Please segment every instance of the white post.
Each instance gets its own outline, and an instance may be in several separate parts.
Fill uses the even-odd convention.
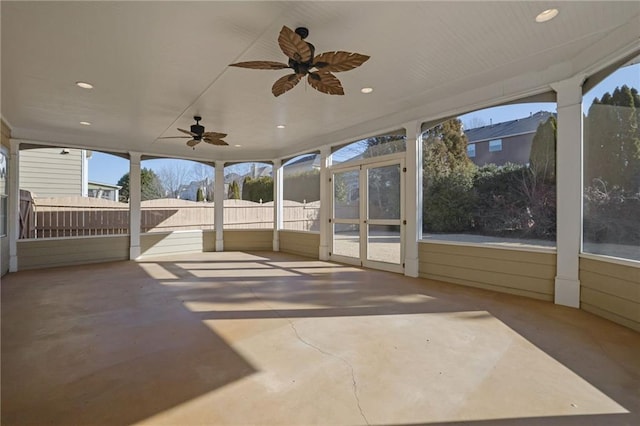
[[[19,142],[10,139],[10,146],[8,172],[9,187],[8,200],[9,260],[9,272],[14,272],[18,271],[17,242],[19,235],[20,226],[19,215],[20,202],[19,177]]]
[[[273,242],[273,251],[280,251],[279,240],[279,232],[282,228],[283,222],[283,169],[281,160],[273,160],[273,180],[274,184],[273,187],[274,195],[273,193],[274,203],[274,219]]]
[[[224,201],[225,197],[224,190],[224,161],[215,161],[214,202],[214,224],[216,241],[215,242],[215,251],[219,252],[224,251],[223,237],[224,213]]]
[[[81,153],[81,172],[82,176],[81,189],[81,196],[86,197],[88,196],[88,160],[87,155],[88,151],[82,148]]]
[[[422,198],[420,182],[422,178],[422,169],[421,164],[422,156],[422,152],[420,140],[421,123],[418,121],[406,123],[404,126],[406,130],[406,154],[405,165],[407,170],[405,177],[404,218],[407,222],[404,226],[405,236],[404,259],[405,267],[404,272],[406,276],[414,277],[418,277],[419,273],[419,261],[418,244],[420,229],[422,220],[421,198]]]
[[[557,112],[558,120],[556,156],[557,216],[556,228],[557,232],[557,274],[555,280],[555,303],[562,305],[579,308],[580,304],[579,257],[581,246],[582,223],[582,85],[585,79],[585,75],[580,75],[555,83],[551,85],[557,94]]]
[[[319,257],[320,260],[329,260],[329,241],[332,231],[332,224],[328,222],[331,215],[330,209],[332,201],[332,186],[329,181],[330,175],[328,168],[331,166],[331,147],[323,147],[320,153],[320,196],[321,200],[320,204],[319,219],[320,226],[319,227],[320,236]]]
[[[130,219],[129,223],[130,243],[130,254],[129,259],[134,260],[141,256],[140,242],[141,224],[141,167],[140,163],[141,159],[141,154],[136,152],[129,152],[130,165],[129,178],[129,215]]]

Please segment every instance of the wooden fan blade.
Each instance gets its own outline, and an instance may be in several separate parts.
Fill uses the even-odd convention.
[[[210,138],[203,137],[203,139],[202,140],[207,143],[210,144],[218,146],[228,146],[228,143],[220,139]]]
[[[222,139],[227,136],[227,134],[214,132],[204,132],[203,135],[203,140],[204,138],[215,139]]]
[[[191,140],[186,143],[187,145],[187,146],[191,147],[195,147],[200,141],[193,139]]]
[[[314,59],[314,65],[320,72],[338,72],[351,70],[361,65],[369,59],[369,56],[360,54],[343,51],[336,51],[334,52],[326,52],[316,56]]]
[[[184,138],[188,139],[193,137],[191,136],[175,136],[171,137],[160,137],[156,139],[167,139],[180,138],[184,139]]]
[[[192,136],[190,137],[194,137],[198,136],[197,134],[190,131],[179,128],[176,130],[178,130],[186,134]]]
[[[323,93],[334,95],[344,95],[344,91],[339,80],[335,76],[329,72],[313,72],[308,74],[308,83],[315,89]]]
[[[254,69],[279,70],[280,69],[289,68],[289,65],[283,63],[272,61],[249,61],[245,62],[241,62],[228,65],[230,66],[239,67]]]
[[[309,46],[299,35],[289,28],[283,25],[278,38],[278,42],[281,49],[284,54],[295,61],[300,62],[307,62],[311,60],[312,53]]]
[[[293,74],[285,75],[276,81],[272,87],[272,91],[273,95],[277,97],[296,86],[301,79],[302,75],[293,73]]]

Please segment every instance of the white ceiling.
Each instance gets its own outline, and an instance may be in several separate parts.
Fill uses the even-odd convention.
[[[364,2],[294,1],[286,2],[238,1],[220,2],[57,2],[1,1],[1,114],[11,126],[14,138],[121,152],[129,151],[204,160],[272,159],[398,127],[409,120],[433,118],[502,99],[549,90],[549,83],[566,78],[607,61],[618,52],[640,47],[640,2],[526,2]],[[281,27],[308,26],[316,52],[344,50],[371,55],[371,59],[356,70],[337,74],[345,89],[345,96],[327,96],[301,84],[276,99],[271,93],[271,84],[288,71],[253,70],[228,67],[233,62],[253,60],[285,61],[276,41]],[[206,130],[228,133],[229,148],[200,144],[194,152],[181,140],[156,140],[161,136],[179,135],[175,127],[189,128],[194,114],[202,115]],[[535,15],[552,6],[561,10],[557,18],[544,24],[535,23]],[[78,80],[92,82],[94,90],[83,90],[73,84]],[[373,86],[373,94],[360,94],[360,87]],[[79,121],[90,121],[93,126],[81,126]],[[277,124],[285,124],[287,129],[276,129]]]

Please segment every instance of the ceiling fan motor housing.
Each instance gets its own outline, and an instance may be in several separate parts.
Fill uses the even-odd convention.
[[[203,134],[205,129],[204,126],[199,125],[199,122],[202,118],[198,116],[194,116],[194,121],[195,119],[196,123],[197,124],[191,125],[190,129],[192,133],[194,133],[198,135],[199,136],[193,138],[196,140],[200,140]]]

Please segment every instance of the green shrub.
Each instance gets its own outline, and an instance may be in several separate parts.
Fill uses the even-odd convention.
[[[529,215],[527,209],[527,201],[521,189],[522,182],[526,177],[525,167],[511,164],[500,167],[493,164],[489,164],[478,169],[474,179],[474,191],[476,195],[476,201],[473,216],[474,230],[485,235],[491,235],[506,236],[516,234],[526,228],[529,221]]]
[[[585,189],[584,194],[584,240],[590,242],[619,244],[640,245],[640,194],[634,194],[629,191],[625,191],[618,186],[608,189],[605,181],[594,179],[593,184]]]
[[[284,176],[283,181],[283,199],[301,202],[305,201],[308,202],[320,200],[320,174],[319,170],[308,171]]]
[[[473,212],[475,204],[475,198],[472,188],[472,176],[464,173],[452,173],[446,176],[431,179],[424,196],[423,221],[423,227],[426,232],[449,233],[471,231],[473,223]]]
[[[249,177],[245,178],[242,189],[242,199],[255,202],[268,202],[273,201],[273,179],[268,176],[265,176],[254,179]]]

